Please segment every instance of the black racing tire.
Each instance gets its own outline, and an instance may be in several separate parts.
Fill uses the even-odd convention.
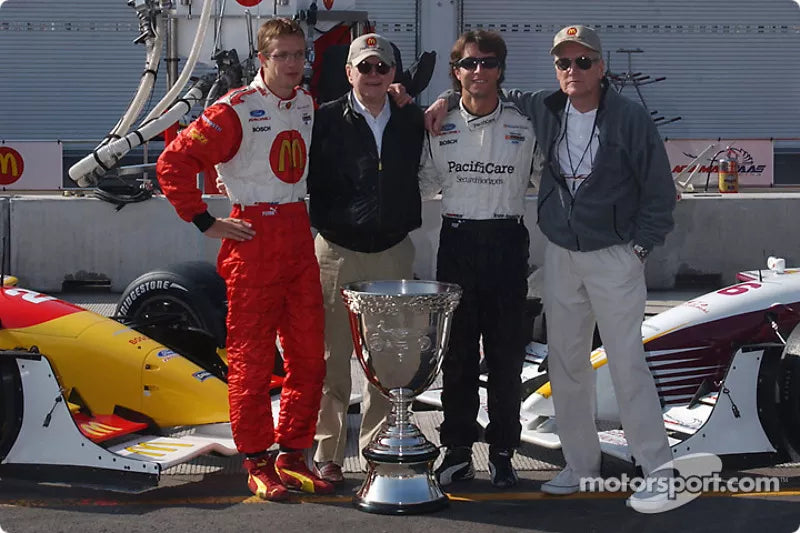
[[[22,425],[23,409],[23,396],[20,373],[15,358],[0,356],[0,463],[6,457],[16,440]]]
[[[800,324],[797,324],[788,338],[781,357],[778,375],[779,415],[784,435],[792,449],[789,453],[795,458],[800,457]]]
[[[203,330],[211,336],[219,347],[225,347],[226,333],[225,319],[227,312],[227,301],[225,283],[212,264],[200,261],[191,261],[171,265],[166,268],[145,273],[130,283],[123,292],[116,307],[115,318],[135,327],[138,324],[152,324],[160,321],[184,327]]]

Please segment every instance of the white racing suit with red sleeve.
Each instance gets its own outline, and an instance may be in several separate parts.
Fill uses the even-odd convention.
[[[224,238],[218,257],[217,269],[226,282],[228,300],[227,335],[229,403],[233,436],[240,453],[255,454],[277,442],[285,448],[306,449],[313,443],[324,375],[323,310],[319,273],[305,202],[308,157],[315,107],[309,94],[298,88],[289,99],[281,99],[269,91],[260,74],[250,85],[231,92],[208,108],[164,150],[156,168],[160,186],[183,220],[192,221],[204,232],[214,221],[196,185],[196,173],[215,165],[233,204],[232,217],[250,222],[257,235],[252,240],[240,242]],[[273,429],[269,385],[274,363],[276,334],[283,346],[286,373],[277,428]]]
[[[480,402],[478,388],[481,337],[488,374],[487,394],[489,421],[484,437],[491,450],[512,450],[520,444],[520,377],[525,351],[523,316],[527,287],[529,236],[523,220],[525,196],[531,175],[535,140],[531,121],[510,103],[500,102],[492,113],[478,117],[470,115],[461,105],[448,113],[439,136],[428,136],[423,152],[419,184],[424,197],[441,190],[443,217],[437,261],[437,280],[460,284],[463,292],[453,320],[448,351],[443,362],[443,400],[444,420],[441,426],[441,443],[448,447],[469,447],[479,439],[479,429],[476,422]]]

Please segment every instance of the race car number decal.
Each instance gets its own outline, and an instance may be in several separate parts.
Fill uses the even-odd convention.
[[[750,282],[745,282],[717,291],[718,294],[725,295],[736,295],[743,294],[747,292],[752,289],[756,289],[762,286],[760,283]]]
[[[23,328],[45,323],[58,318],[85,310],[79,307],[45,294],[22,288],[15,287],[11,288],[2,288],[0,299],[0,316],[3,328]]]
[[[14,288],[12,289],[6,289],[5,294],[12,296],[21,296],[22,300],[35,304],[43,303],[47,301],[56,300],[55,297],[44,295],[40,293],[26,289],[18,288]]]

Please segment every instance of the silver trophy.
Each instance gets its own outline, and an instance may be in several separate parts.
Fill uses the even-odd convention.
[[[369,466],[366,479],[354,497],[354,505],[363,511],[385,514],[409,514],[433,511],[446,507],[449,501],[433,475],[433,465],[439,454],[438,448],[429,442],[412,421],[409,409],[415,397],[426,390],[438,375],[447,345],[453,314],[462,293],[459,285],[430,281],[394,280],[356,282],[345,285],[341,291],[348,310],[356,355],[369,381],[391,401],[391,410],[381,430],[363,452]]]

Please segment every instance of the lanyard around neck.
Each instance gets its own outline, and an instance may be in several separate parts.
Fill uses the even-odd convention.
[[[577,165],[573,165],[572,153],[568,138],[568,123],[571,104],[568,99],[564,115],[564,125],[562,134],[558,144],[565,141],[569,165],[572,173],[571,177],[575,177],[583,162],[586,156],[587,152],[590,153],[590,167],[593,166],[593,156],[591,153],[591,145],[597,126],[597,111],[595,114],[588,141],[578,161]],[[560,169],[561,165],[559,160],[558,164]],[[558,149],[557,151],[557,158],[558,156]]]

